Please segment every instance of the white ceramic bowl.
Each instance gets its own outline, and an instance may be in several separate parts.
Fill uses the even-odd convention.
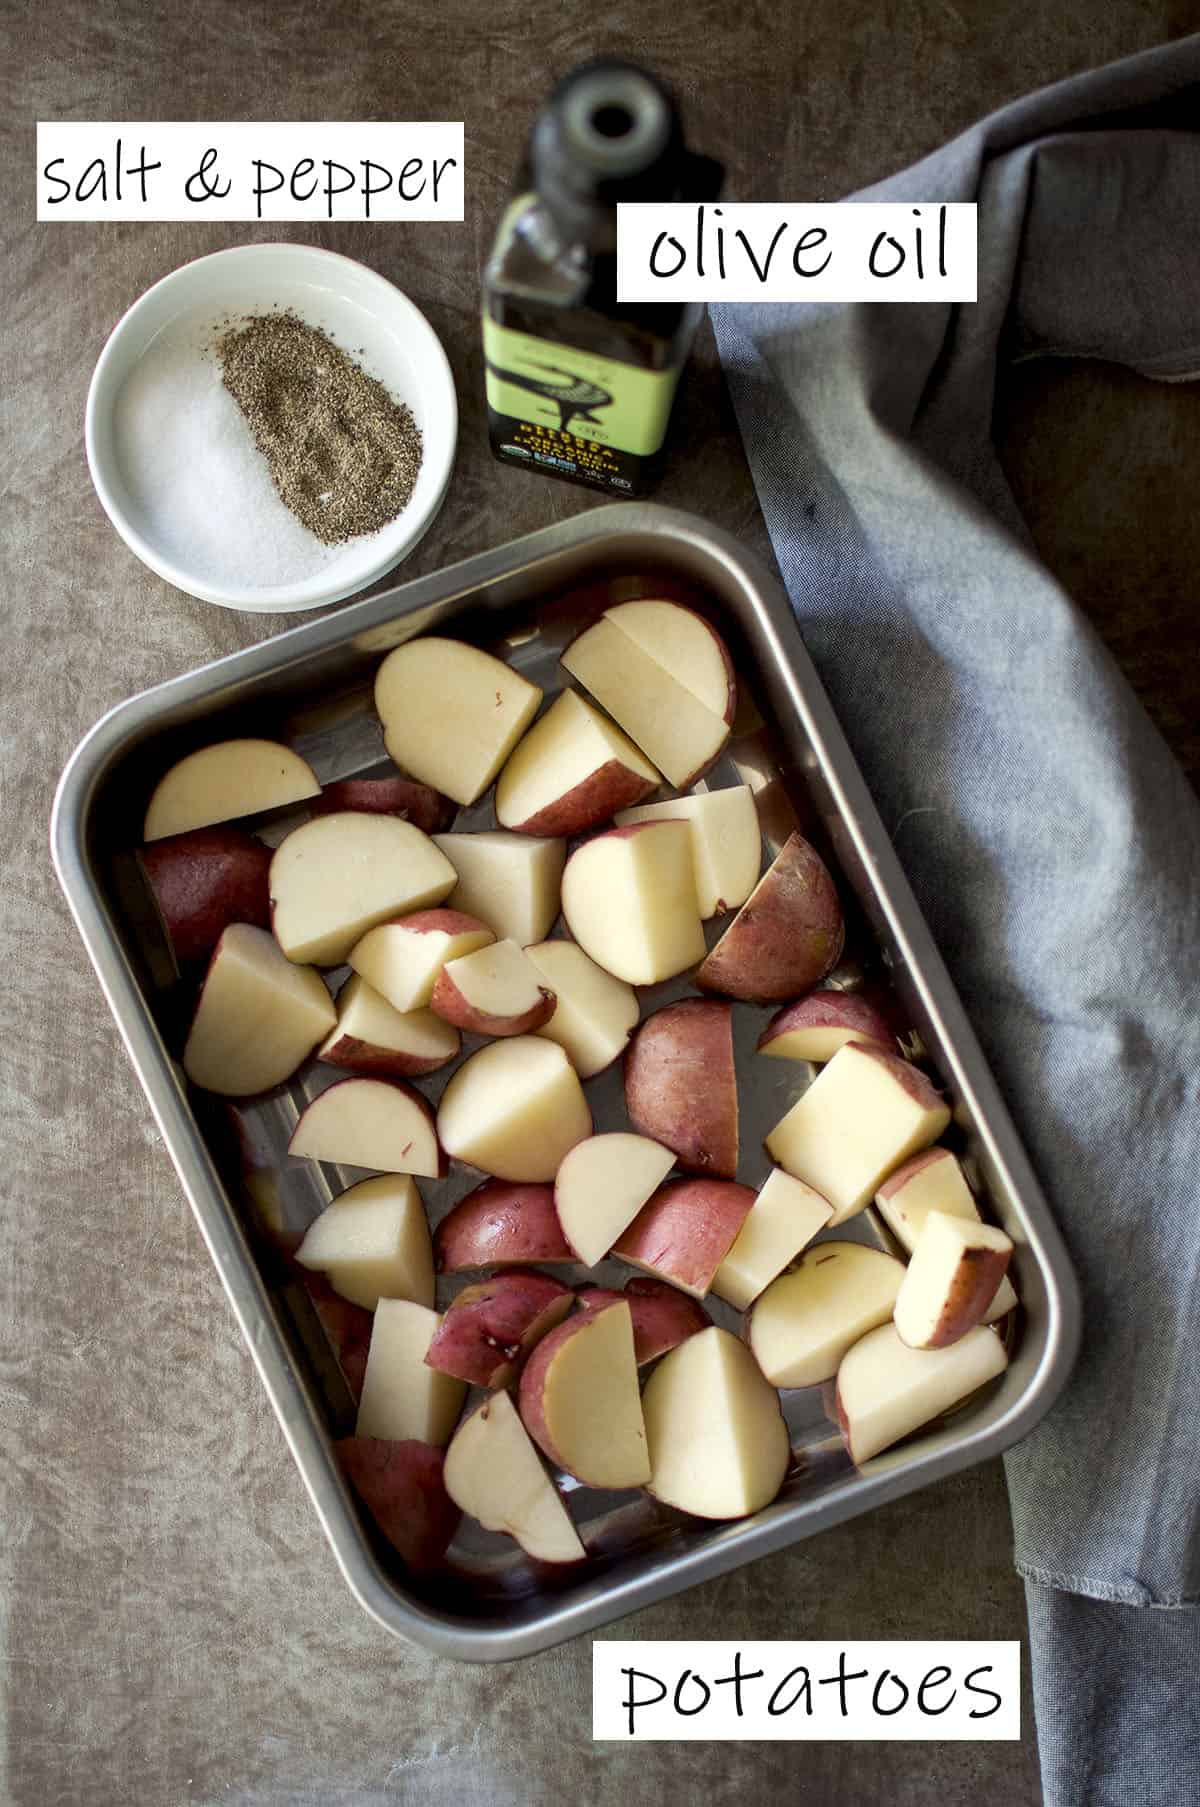
[[[389,281],[357,262],[334,253],[298,244],[252,244],[207,256],[179,268],[148,290],[127,312],[111,334],[96,366],[87,400],[85,434],[88,461],[95,488],[109,519],[132,551],[164,580],[205,601],[249,611],[286,612],[316,608],[348,597],[377,580],[414,548],[441,507],[452,470],[457,438],[457,402],[451,370],[441,343],[418,308]],[[155,342],[167,329],[210,331],[227,318],[282,307],[324,330],[411,410],[422,435],[422,462],[412,495],[402,513],[375,534],[346,542],[313,574],[289,583],[239,587],[202,570],[187,570],[168,549],[166,532],[131,492],[119,456],[114,416],[122,388]]]

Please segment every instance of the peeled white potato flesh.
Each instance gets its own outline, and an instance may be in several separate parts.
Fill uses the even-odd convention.
[[[1007,1368],[1008,1358],[1000,1338],[990,1328],[979,1326],[948,1348],[933,1350],[908,1349],[890,1322],[869,1333],[846,1354],[837,1373],[838,1412],[849,1454],[855,1463],[862,1463],[946,1412]]]
[[[563,874],[562,909],[572,936],[594,961],[616,977],[632,985],[653,984],[679,974],[703,960],[706,948],[696,892],[688,825],[681,821],[663,821],[607,832],[586,842],[573,853]]]
[[[581,1079],[587,1079],[607,1067],[622,1054],[639,1019],[639,1004],[632,987],[603,970],[574,942],[556,939],[527,946],[525,953],[556,997],[555,1011],[536,1033],[561,1045]]]
[[[705,919],[740,907],[752,893],[761,873],[762,835],[751,787],[743,785],[620,810],[614,819],[618,827],[667,818],[684,819],[689,825],[700,915]]]
[[[437,926],[429,920],[435,912],[420,911],[408,919],[384,923],[368,931],[349,951],[349,963],[397,1012],[406,1013],[428,1006],[439,974],[446,963],[472,953],[495,939],[490,928],[467,926],[467,920],[455,921],[452,912],[437,911],[445,926]]]
[[[583,1559],[586,1553],[559,1494],[524,1427],[507,1392],[495,1392],[466,1419],[456,1433],[445,1456],[444,1483],[452,1500],[486,1529],[509,1534],[534,1559],[565,1564]]]
[[[603,707],[674,787],[684,788],[712,763],[730,736],[725,717],[709,708],[609,619],[601,618],[572,644],[561,657],[561,664]]]
[[[819,1243],[806,1251],[795,1270],[778,1276],[763,1292],[750,1311],[746,1338],[763,1374],[776,1387],[795,1388],[815,1385],[833,1377],[845,1352],[869,1330],[890,1319],[905,1272],[903,1264],[892,1256],[858,1243],[832,1241]]]
[[[385,1175],[362,1181],[335,1198],[310,1227],[295,1257],[302,1266],[325,1273],[335,1291],[352,1303],[374,1311],[381,1298],[405,1299],[432,1308],[435,1288],[432,1244],[423,1202],[411,1176]]]
[[[183,758],[164,775],[152,795],[144,820],[143,839],[148,842],[210,825],[256,814],[317,796],[321,788],[310,766],[287,746],[269,740],[239,739],[213,744]]]
[[[716,1326],[689,1337],[664,1356],[651,1375],[642,1398],[651,1467],[649,1490],[662,1501],[692,1514],[717,1519],[743,1518],[769,1504],[778,1492],[791,1461],[790,1443],[778,1396],[762,1375],[745,1345],[729,1332]]]
[[[818,1191],[835,1209],[830,1224],[837,1225],[869,1203],[886,1174],[910,1155],[934,1142],[950,1121],[950,1110],[926,1076],[898,1057],[853,1042],[840,1049],[766,1139],[767,1150],[777,1164]]]
[[[383,661],[375,680],[375,701],[389,755],[405,771],[466,807],[487,789],[537,712],[543,692],[499,660],[466,643],[427,635],[394,649]]]
[[[711,1290],[739,1310],[744,1310],[829,1222],[833,1207],[811,1188],[775,1167],[763,1185],[735,1241],[713,1279]]]
[[[513,834],[500,830],[466,834],[438,834],[432,838],[456,871],[457,882],[449,900],[450,907],[480,919],[500,938],[512,939],[522,946],[545,939],[560,911],[560,885],[566,853],[565,840]]]
[[[422,1095],[403,1082],[360,1077],[338,1081],[317,1096],[303,1111],[289,1144],[289,1154],[319,1161],[377,1169],[385,1172],[437,1177],[442,1169],[432,1114]]]
[[[616,1132],[593,1136],[575,1146],[562,1161],[555,1180],[555,1207],[566,1240],[583,1264],[593,1267],[606,1255],[674,1165],[674,1153],[653,1140],[632,1133]]]
[[[926,1218],[895,1303],[894,1322],[903,1341],[913,1348],[942,1348],[954,1343],[978,1324],[985,1322],[1012,1253],[1012,1242],[1005,1233],[989,1225],[933,1211]]]
[[[427,1366],[425,1359],[440,1314],[424,1305],[405,1300],[381,1299],[375,1312],[356,1425],[356,1435],[395,1441],[415,1440],[441,1447],[446,1444],[460,1415],[467,1388],[464,1383]]]
[[[605,610],[605,618],[638,645],[654,661],[673,675],[696,699],[715,714],[729,720],[736,697],[732,667],[721,639],[703,618],[690,609],[669,600],[643,599],[617,604]]]
[[[355,973],[343,986],[336,1000],[337,1024],[318,1050],[318,1057],[342,1053],[348,1048],[357,1048],[378,1057],[394,1056],[412,1063],[411,1071],[429,1070],[455,1057],[461,1044],[456,1030],[427,1008],[401,1013],[363,978]],[[347,1058],[335,1064],[354,1065],[353,1059]]]
[[[183,1056],[183,1067],[191,1080],[204,1089],[228,1096],[247,1096],[266,1090],[287,1080],[337,1020],[334,1005],[320,975],[285,958],[267,930],[236,923],[224,931],[210,961]]]
[[[443,1094],[438,1113],[436,1132],[446,1153],[502,1180],[536,1183],[552,1182],[564,1156],[592,1132],[591,1114],[578,1078],[560,1046],[536,1036],[519,1036],[491,1043],[466,1060],[451,1078]]]
[[[290,833],[275,852],[269,872],[273,931],[284,952],[294,961],[322,965],[339,965],[371,927],[391,916],[401,915],[441,901],[455,885],[455,872],[449,861],[420,829],[400,818],[357,812],[340,812],[313,819]]]
[[[609,819],[617,807],[660,786],[661,776],[630,739],[576,692],[566,689],[518,744],[497,780],[495,804],[497,819],[503,827],[535,833],[568,834]]]

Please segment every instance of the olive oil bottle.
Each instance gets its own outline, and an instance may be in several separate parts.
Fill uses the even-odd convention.
[[[483,335],[490,443],[497,459],[625,497],[642,493],[657,475],[677,384],[699,319],[699,307],[676,303],[620,304],[616,292],[616,206],[619,201],[702,201],[716,198],[724,175],[720,165],[685,148],[676,103],[659,81],[635,64],[608,58],[578,68],[561,81],[537,117],[512,200],[500,224],[484,277]]]

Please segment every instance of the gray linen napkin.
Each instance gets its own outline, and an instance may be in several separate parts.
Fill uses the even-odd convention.
[[[1027,1581],[1037,1711],[1047,1798],[1053,1802],[1200,1802],[1200,1613],[1134,1613],[1129,1608],[1200,1606],[1200,994],[1196,950],[1200,896],[1200,805],[1098,639],[1036,557],[990,441],[998,361],[1021,355],[1102,356],[1164,380],[1200,375],[1200,38],[1192,38],[1034,94],[992,116],[929,158],[858,198],[979,202],[979,297],[977,305],[718,306],[714,326],[772,540],[800,624],[1038,1167],[1080,1273],[1085,1295],[1084,1349],[1070,1389],[1042,1427],[1006,1457],[1018,1568]]]

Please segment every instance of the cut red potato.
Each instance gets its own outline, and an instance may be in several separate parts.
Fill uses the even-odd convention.
[[[847,1042],[873,1043],[895,1053],[896,1040],[886,1019],[873,1004],[856,993],[833,990],[819,990],[787,1006],[774,1017],[760,1036],[757,1052],[771,1057],[825,1064]]]
[[[183,1068],[192,1082],[208,1091],[235,1097],[260,1093],[288,1079],[337,1020],[334,1005],[320,975],[285,958],[267,930],[235,923],[224,930],[210,960],[183,1055]]]
[[[446,1021],[469,1033],[499,1037],[524,1035],[544,1025],[553,1014],[556,1002],[555,993],[540,982],[540,973],[514,941],[502,939],[445,964],[437,977],[431,1000],[432,1010]]]
[[[645,1275],[636,1275],[627,1281],[623,1292],[590,1285],[577,1290],[576,1299],[581,1310],[590,1311],[624,1300],[630,1308],[636,1362],[640,1366],[647,1364],[691,1336],[710,1327],[711,1320],[696,1299],[663,1282]]]
[[[764,1183],[734,1243],[713,1280],[712,1290],[737,1309],[744,1310],[780,1274],[829,1222],[833,1207],[810,1187],[775,1168]]]
[[[513,1037],[487,1045],[463,1063],[451,1078],[442,1097],[437,1119],[438,1135],[446,1153],[500,1179],[535,1183],[552,1181],[566,1153],[592,1132],[591,1114],[577,1076],[560,1046],[539,1037]]]
[[[422,1009],[398,1013],[365,979],[354,973],[336,997],[337,1025],[316,1052],[321,1061],[367,1075],[400,1078],[418,1076],[438,1070],[458,1055],[462,1043],[456,1030],[430,1010]]]
[[[908,1253],[913,1252],[928,1214],[935,1211],[975,1222],[981,1221],[977,1205],[960,1164],[950,1150],[942,1147],[930,1147],[908,1159],[885,1179],[876,1191],[875,1202],[885,1222]]]
[[[664,669],[668,671],[705,707],[729,723],[736,712],[737,688],[733,662],[718,631],[698,613],[672,600],[638,599],[613,605],[605,610],[605,617]]]
[[[841,907],[831,876],[819,855],[799,834],[793,833],[695,975],[698,987],[746,1000],[768,1003],[792,997],[817,985],[835,966],[843,949],[844,925]]]
[[[412,1570],[427,1570],[440,1566],[460,1520],[460,1509],[450,1498],[444,1483],[444,1451],[414,1440],[396,1442],[357,1436],[338,1440],[334,1446],[341,1468],[385,1538],[394,1546]]]
[[[616,977],[634,985],[653,984],[679,974],[704,958],[705,943],[696,892],[689,829],[685,822],[674,820],[610,830],[581,845],[568,859],[562,878],[562,910],[572,936],[593,960]]]
[[[399,775],[390,775],[385,777],[341,780],[326,785],[310,806],[313,816],[348,811],[392,815],[408,821],[428,835],[449,828],[456,812],[454,802],[429,786]]]
[[[581,834],[612,819],[616,811],[645,797],[662,783],[661,776],[624,734],[574,691],[565,690],[527,733],[511,755],[496,784],[496,819],[506,828],[532,835],[567,836]]]
[[[706,919],[740,906],[750,896],[759,878],[762,854],[762,835],[753,793],[746,784],[621,810],[614,818],[618,826],[632,826],[641,822],[669,818],[686,820],[689,827],[700,915]]]
[[[776,1387],[811,1387],[834,1377],[844,1354],[868,1331],[890,1319],[905,1271],[902,1263],[892,1256],[856,1242],[822,1242],[806,1251],[795,1270],[772,1281],[751,1309],[746,1328],[747,1341],[765,1377]]]
[[[531,1441],[507,1392],[496,1392],[470,1414],[457,1431],[446,1455],[445,1484],[452,1500],[486,1529],[509,1534],[531,1558],[550,1563],[569,1563],[581,1560],[587,1555],[559,1494]]]
[[[376,1169],[386,1173],[438,1177],[444,1172],[432,1110],[424,1098],[405,1082],[358,1077],[336,1082],[311,1101],[301,1115],[289,1143],[289,1154],[324,1162]]]
[[[660,1500],[692,1514],[715,1519],[743,1518],[769,1504],[779,1491],[791,1461],[790,1441],[777,1394],[763,1377],[746,1347],[732,1333],[715,1326],[687,1339],[665,1355],[648,1380],[642,1402],[652,1470],[648,1489]]]
[[[497,659],[465,643],[428,635],[396,648],[384,660],[376,676],[374,696],[389,756],[408,773],[465,806],[475,802],[491,783],[536,714],[543,692]]]
[[[437,1272],[452,1274],[475,1268],[538,1264],[574,1264],[576,1257],[564,1237],[555,1208],[553,1187],[545,1184],[517,1184],[493,1179],[483,1182],[459,1202],[435,1228],[433,1243]]]
[[[407,1299],[431,1307],[434,1302],[434,1276],[432,1244],[421,1196],[410,1176],[389,1174],[362,1181],[335,1198],[310,1227],[296,1255],[299,1265],[324,1272],[336,1293],[353,1303],[373,1312],[381,1298]]]
[[[670,602],[619,604],[579,636],[562,656],[562,665],[608,712],[676,788],[685,789],[711,765],[726,743],[736,706],[736,685],[726,651],[715,631],[695,613]]]
[[[669,1282],[694,1298],[704,1298],[755,1202],[753,1189],[725,1180],[693,1179],[669,1182],[659,1188],[611,1249],[615,1257]]]
[[[492,929],[496,937],[514,940],[522,947],[547,937],[560,911],[560,888],[567,848],[564,840],[520,835],[499,830],[467,834],[438,835],[433,838],[455,869],[458,880],[449,900],[453,908],[480,919]]]
[[[451,908],[436,908],[402,916],[371,929],[349,952],[349,964],[397,1011],[404,1015],[430,1005],[437,979],[446,963],[467,956],[495,940],[492,930],[475,916]]]
[[[625,1049],[639,1015],[639,1005],[632,987],[603,970],[574,942],[556,939],[538,943],[524,949],[527,956],[556,997],[555,1011],[537,1033],[558,1043],[566,1052],[581,1079],[590,1078],[610,1065]]]
[[[309,764],[281,743],[259,739],[235,739],[205,747],[183,758],[164,775],[153,793],[144,820],[143,839],[149,842],[230,820],[246,817],[318,796],[321,788]]]
[[[640,1486],[650,1479],[650,1467],[642,1413],[630,1306],[624,1300],[572,1317],[541,1340],[522,1370],[518,1394],[520,1415],[531,1436],[550,1460],[586,1485],[616,1489]]]
[[[355,1434],[397,1441],[415,1440],[441,1447],[447,1443],[462,1410],[467,1388],[461,1380],[430,1367],[424,1360],[440,1321],[437,1311],[411,1301],[382,1299],[376,1309]]]
[[[340,965],[370,928],[383,921],[440,902],[455,885],[454,869],[431,840],[416,827],[395,817],[343,811],[311,820],[292,832],[277,849],[270,868],[273,931],[284,952],[295,961],[323,965]]]
[[[176,960],[181,965],[208,957],[224,929],[235,922],[265,928],[270,925],[269,874],[272,851],[253,836],[220,824],[150,843],[138,854]]]
[[[562,1321],[574,1304],[574,1294],[558,1280],[533,1270],[511,1268],[463,1288],[451,1302],[430,1343],[426,1358],[428,1365],[471,1384],[496,1389],[510,1386],[516,1379],[527,1356],[547,1333]]]
[[[834,1206],[834,1226],[863,1208],[892,1169],[937,1139],[950,1121],[950,1110],[927,1075],[895,1055],[868,1044],[850,1043],[839,1050],[766,1139],[772,1158],[790,1174],[812,1186]]]
[[[653,1014],[644,1021],[631,1042],[625,1058],[624,1082],[627,1113],[635,1130],[673,1150],[679,1165],[687,1171],[732,1179],[736,1175],[739,1149],[737,1091],[732,1038],[732,1005],[707,1000],[685,999]]]
[[[373,1325],[372,1313],[350,1302],[335,1292],[324,1274],[316,1271],[301,1270],[301,1279],[342,1373],[351,1396],[356,1403],[360,1399]]]
[[[845,1355],[837,1376],[837,1417],[851,1459],[858,1465],[941,1416],[1006,1369],[1009,1361],[1001,1339],[989,1328],[979,1325],[947,1349],[912,1350],[902,1340],[890,1322],[869,1333]]]
[[[621,1132],[592,1136],[574,1146],[558,1168],[554,1188],[554,1203],[564,1236],[583,1265],[596,1266],[628,1226],[676,1162],[673,1152],[647,1137]]]
[[[937,1212],[928,1213],[898,1294],[893,1315],[897,1332],[908,1346],[919,1349],[939,1349],[957,1342],[973,1328],[983,1322],[1007,1270],[1013,1247],[1010,1237],[992,1226]]]

